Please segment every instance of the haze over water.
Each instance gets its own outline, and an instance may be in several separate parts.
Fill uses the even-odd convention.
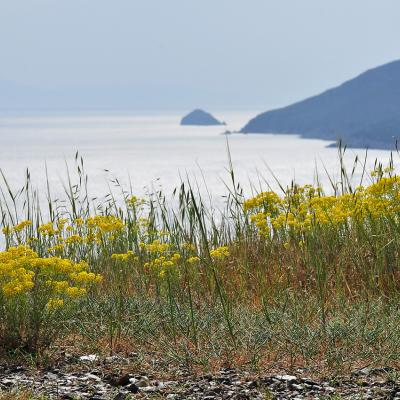
[[[323,166],[336,178],[339,172],[337,150],[325,147],[330,143],[319,140],[309,140],[287,135],[221,135],[226,130],[238,130],[258,112],[215,112],[216,117],[227,122],[227,126],[205,127],[183,127],[178,125],[183,113],[103,112],[62,113],[50,115],[0,116],[0,167],[15,190],[23,184],[26,167],[30,170],[34,186],[45,192],[45,162],[54,196],[63,198],[61,181],[66,182],[66,161],[72,171],[76,150],[83,158],[89,176],[89,196],[101,196],[107,193],[110,179],[117,177],[122,184],[127,186],[130,178],[135,193],[142,195],[146,192],[162,187],[168,196],[187,174],[194,186],[198,182],[201,192],[206,193],[206,186],[216,199],[228,192],[223,182],[229,183],[227,144],[228,140],[236,178],[244,188],[247,195],[251,194],[252,186],[257,190],[267,187],[265,181],[277,188],[276,184],[268,168],[269,167],[284,186],[290,184],[292,179],[301,184],[314,182],[316,165],[319,171],[322,184],[327,187],[329,183]],[[368,159],[370,168],[376,158],[386,164],[391,152],[370,150]],[[356,155],[363,159],[366,151],[350,149],[346,154],[347,164],[350,168]]]

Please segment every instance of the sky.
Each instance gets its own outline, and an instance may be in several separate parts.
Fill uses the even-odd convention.
[[[122,0],[0,0],[0,107],[28,107],[33,105],[59,107],[127,107],[168,109],[197,107],[225,109],[267,109],[282,106],[320,92],[353,77],[370,68],[400,58],[400,0]]]

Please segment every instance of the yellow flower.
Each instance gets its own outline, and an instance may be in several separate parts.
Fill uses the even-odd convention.
[[[96,236],[94,234],[90,233],[84,238],[84,242],[88,244],[91,244],[95,242],[96,240]]]
[[[48,301],[47,306],[49,310],[54,310],[59,308],[63,306],[64,304],[64,300],[59,298],[53,298]]]
[[[54,288],[55,293],[61,293],[65,292],[68,287],[69,289],[69,282],[67,281],[56,281],[51,283]]]
[[[28,220],[24,220],[26,221],[23,221],[13,227],[13,231],[16,232],[21,232],[25,227],[30,226],[32,225],[32,221]]]
[[[50,222],[45,224],[40,225],[38,229],[39,233],[43,234],[44,235],[51,236],[57,233],[53,226],[53,223]]]
[[[75,298],[83,296],[87,293],[87,290],[84,288],[72,287],[68,287],[65,291],[66,295],[67,295],[70,297]]]
[[[123,230],[125,226],[122,221],[122,220],[114,216],[94,216],[96,217],[91,217],[87,219],[87,224],[89,228],[95,229],[103,233],[119,233]]]
[[[196,250],[196,248],[194,244],[190,243],[183,243],[182,246],[183,249],[189,251],[195,252]]]
[[[175,253],[171,256],[171,260],[176,261],[180,260],[181,259],[181,255],[179,253]]]
[[[51,247],[47,250],[50,252],[62,252],[64,248],[64,244],[58,244],[58,245]]]
[[[268,211],[270,212],[275,210],[277,206],[282,202],[280,198],[275,192],[269,191],[267,192],[262,192],[256,196],[252,198],[245,201],[243,207],[245,212],[262,206]]]
[[[143,247],[150,252],[155,253],[162,253],[168,250],[170,246],[169,245],[168,243],[161,243],[160,240],[154,240],[152,243],[143,245],[145,246]]]
[[[57,221],[57,226],[58,230],[62,231],[65,225],[68,221],[67,219],[63,218],[62,218]]]
[[[84,220],[81,218],[76,218],[74,221],[75,225],[80,226],[84,225]]]
[[[83,242],[83,238],[81,236],[74,234],[76,235],[72,235],[66,238],[65,241],[66,244],[74,244],[81,243]]]
[[[101,275],[90,272],[84,271],[83,271],[76,273],[72,273],[70,274],[70,278],[79,283],[96,283],[101,281],[102,280],[102,276]]]
[[[136,260],[136,256],[135,258],[134,255],[133,251],[130,250],[126,253],[116,253],[112,254],[111,258],[115,260],[121,261],[124,262],[128,261],[131,258],[135,260]]]
[[[188,258],[187,261],[189,264],[195,264],[200,262],[200,258],[196,256],[195,256]]]
[[[219,247],[210,251],[210,255],[213,259],[217,260],[218,259],[222,260],[230,255],[229,250],[227,246],[222,246],[220,247]]]
[[[12,232],[11,231],[10,227],[7,226],[2,228],[2,232],[4,235],[8,235]]]

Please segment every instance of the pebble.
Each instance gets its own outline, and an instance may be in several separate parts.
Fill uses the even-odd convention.
[[[89,355],[86,355],[79,357],[79,360],[83,362],[94,362],[98,360],[100,358],[97,355],[93,354]]]
[[[275,378],[282,381],[287,381],[289,382],[298,380],[296,376],[288,375],[277,375]]]

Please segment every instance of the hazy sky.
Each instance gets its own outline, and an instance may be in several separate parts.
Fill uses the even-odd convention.
[[[47,90],[67,90],[77,93],[94,93],[98,90],[109,90],[114,96],[120,91],[133,97],[137,104],[142,97],[144,106],[189,107],[195,106],[265,108],[285,104],[323,90],[354,76],[367,69],[400,58],[400,0],[0,0],[0,80]]]

